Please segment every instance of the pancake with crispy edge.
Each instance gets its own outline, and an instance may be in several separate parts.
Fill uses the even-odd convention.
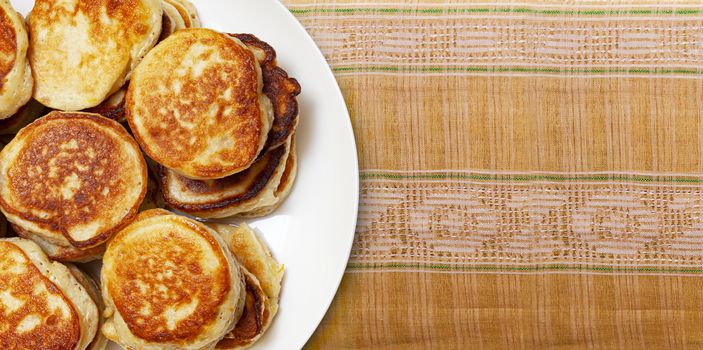
[[[41,103],[54,109],[75,111],[97,106],[109,96],[123,86],[146,52],[154,46],[161,32],[162,14],[161,0],[128,0],[120,1],[98,0],[67,0],[63,1],[37,0],[27,20],[30,33],[29,56],[35,79],[34,97]]]
[[[167,204],[175,209],[194,215],[209,218],[237,215],[245,217],[257,217],[267,215],[277,208],[289,194],[292,188],[297,171],[297,162],[294,145],[292,145],[280,181],[271,198],[264,195],[274,186],[276,171],[261,172],[258,176],[251,175],[265,163],[261,159],[245,172],[223,179],[211,181],[192,180],[175,174],[167,168],[161,169],[161,186]],[[296,97],[300,92],[300,87],[296,80],[290,77],[276,64],[276,54],[272,47],[250,34],[231,34],[241,40],[253,51],[261,66],[264,83],[263,91],[273,103],[274,121],[264,149],[271,150],[281,145],[281,138],[285,141],[291,138],[298,121],[298,105]],[[249,185],[248,190],[215,198],[216,190],[225,193],[234,188],[241,188]],[[264,153],[260,157],[278,163],[278,158],[272,158],[272,154]],[[201,196],[210,196],[210,199],[196,199]],[[267,166],[269,170],[275,167]],[[181,192],[186,196],[179,196]]]
[[[278,303],[284,269],[272,256],[267,244],[245,222],[236,227],[220,224],[210,224],[209,226],[219,233],[227,243],[235,257],[241,265],[247,279],[247,299],[244,311],[236,327],[217,344],[216,348],[230,350],[247,348],[257,341],[269,327],[278,310]]]
[[[152,349],[209,349],[227,333],[233,329],[242,312],[245,300],[244,281],[238,265],[222,238],[210,228],[194,220],[159,209],[141,212],[136,220],[117,234],[109,243],[104,258],[101,274],[102,292],[106,305],[105,315],[107,319],[102,330],[108,338],[127,348]]]
[[[238,40],[212,30],[199,28],[179,30],[151,50],[135,71],[128,91],[126,104],[127,118],[132,132],[146,154],[159,163],[187,177],[201,179],[214,179],[228,176],[248,168],[257,157],[265,142],[273,116],[271,102],[262,92],[263,83],[260,68],[253,53]]]
[[[297,126],[299,110],[297,98],[301,91],[301,87],[295,78],[289,77],[286,71],[279,67],[276,58],[276,51],[269,45],[251,34],[229,34],[240,40],[254,52],[261,67],[264,85],[263,90],[264,94],[270,99],[273,105],[274,115],[274,119],[271,128],[269,132],[264,150],[270,150],[286,142],[294,132]]]
[[[266,153],[249,168],[242,172],[225,178],[213,180],[193,180],[178,174],[164,167],[161,168],[161,188],[165,201],[168,206],[188,214],[204,218],[222,218],[253,211],[263,207],[275,205],[277,201],[275,194],[283,174],[290,149],[290,142],[289,142]]]
[[[98,308],[87,292],[66,266],[56,262],[51,262],[36,244],[30,241],[18,238],[0,239],[0,307],[0,349],[85,349],[95,337],[99,321]]]
[[[21,130],[17,135],[0,153],[0,208],[10,222],[56,245],[85,249],[100,245],[133,219],[146,191],[146,165],[136,143],[121,125],[116,122],[97,115],[77,112],[53,112]]]
[[[9,1],[3,0],[0,3],[0,37],[0,119],[8,118],[14,114],[29,101],[32,95],[33,83],[32,71],[27,56],[29,41],[23,18],[18,12],[13,9]]]
[[[293,134],[289,154],[286,162],[285,169],[282,175],[278,186],[274,193],[275,199],[276,199],[275,203],[268,206],[264,206],[251,211],[245,212],[238,215],[242,217],[252,218],[265,216],[271,213],[281,205],[289,195],[292,190],[297,174],[297,163],[295,143],[295,137]]]

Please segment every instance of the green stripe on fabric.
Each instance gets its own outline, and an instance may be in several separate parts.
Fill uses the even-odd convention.
[[[502,7],[495,8],[417,8],[413,9],[407,8],[291,8],[290,12],[297,15],[322,14],[348,14],[369,13],[392,14],[459,14],[482,13],[507,13],[530,14],[553,15],[693,15],[703,13],[703,10],[697,9],[634,9],[612,10],[602,10],[598,9],[590,10],[569,10],[547,9],[537,9],[525,7],[508,8]]]
[[[371,66],[369,66],[371,67],[332,67],[333,72],[385,72],[408,73],[442,73],[461,72],[470,73],[474,72],[483,73],[550,73],[555,74],[559,73],[566,74],[612,74],[616,73],[635,74],[670,74],[693,75],[699,75],[703,74],[703,70],[697,69],[655,69],[633,68],[601,68],[585,69],[563,68],[542,68],[520,67],[416,67]]]
[[[347,265],[347,269],[352,270],[404,269],[421,270],[453,271],[472,272],[553,272],[557,271],[572,272],[586,271],[608,273],[673,273],[696,274],[703,274],[703,268],[673,268],[651,267],[647,266],[643,267],[590,266],[588,265],[567,265],[557,264],[537,266],[497,266],[489,265],[467,266],[459,266],[443,264],[405,264],[407,263],[359,264],[351,263]]]
[[[360,173],[360,180],[373,179],[404,180],[430,180],[434,179],[443,180],[459,180],[464,179],[471,180],[494,181],[501,181],[505,180],[514,181],[629,181],[640,182],[663,183],[703,183],[703,178],[669,177],[639,175],[635,176],[619,175],[588,175],[578,176],[556,175],[512,175],[508,174],[502,175],[472,174],[439,173],[423,174],[407,174],[385,173]]]

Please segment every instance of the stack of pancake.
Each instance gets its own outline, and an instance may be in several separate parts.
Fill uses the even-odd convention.
[[[236,229],[226,225],[208,226],[194,220],[159,209],[151,209],[141,213],[135,221],[117,234],[110,244],[105,255],[101,279],[106,308],[104,314],[107,318],[103,330],[104,335],[126,348],[149,349],[240,349],[253,344],[269,326],[278,308],[278,298],[283,269],[271,256],[267,248],[245,224]]]
[[[295,131],[298,121],[299,84],[277,65],[275,50],[251,34],[225,34],[201,28],[196,9],[186,0],[37,0],[26,21],[4,0],[0,2],[0,113],[0,212],[0,237],[19,235],[0,239],[0,349],[104,349],[108,338],[129,349],[242,349],[250,346],[266,331],[277,312],[283,269],[257,234],[244,223],[237,227],[204,223],[159,208],[167,206],[203,219],[233,216],[250,217],[267,215],[280,205],[291,190],[296,174]],[[73,263],[103,259],[100,287]]]
[[[260,216],[268,214],[282,202],[289,192],[296,174],[296,164],[294,136],[298,118],[297,95],[301,92],[298,83],[277,66],[275,50],[252,35],[228,35],[204,28],[179,30],[152,49],[133,73],[126,99],[127,120],[136,139],[149,157],[159,164],[161,189],[167,205],[180,211],[203,218],[219,218],[233,216]]]

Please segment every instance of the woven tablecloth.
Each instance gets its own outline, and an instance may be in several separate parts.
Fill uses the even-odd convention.
[[[354,126],[360,159],[361,193],[357,232],[344,280],[330,310],[308,345],[309,349],[703,349],[703,3],[598,1],[484,3],[479,1],[317,0],[288,0],[284,2],[310,32],[330,63],[344,94]]]

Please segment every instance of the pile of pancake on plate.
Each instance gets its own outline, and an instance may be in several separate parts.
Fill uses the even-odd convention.
[[[104,349],[109,339],[128,349],[239,349],[249,347],[265,332],[277,312],[283,269],[257,234],[243,222],[236,227],[192,218],[256,217],[270,214],[289,194],[296,174],[295,131],[298,121],[299,84],[277,65],[275,49],[251,34],[225,34],[201,27],[196,8],[186,0],[38,0],[25,20],[6,0],[0,0],[0,141],[0,209],[5,217],[0,226],[0,269],[0,349]],[[73,263],[83,263],[103,258],[99,284]],[[160,208],[169,207],[188,216]]]

